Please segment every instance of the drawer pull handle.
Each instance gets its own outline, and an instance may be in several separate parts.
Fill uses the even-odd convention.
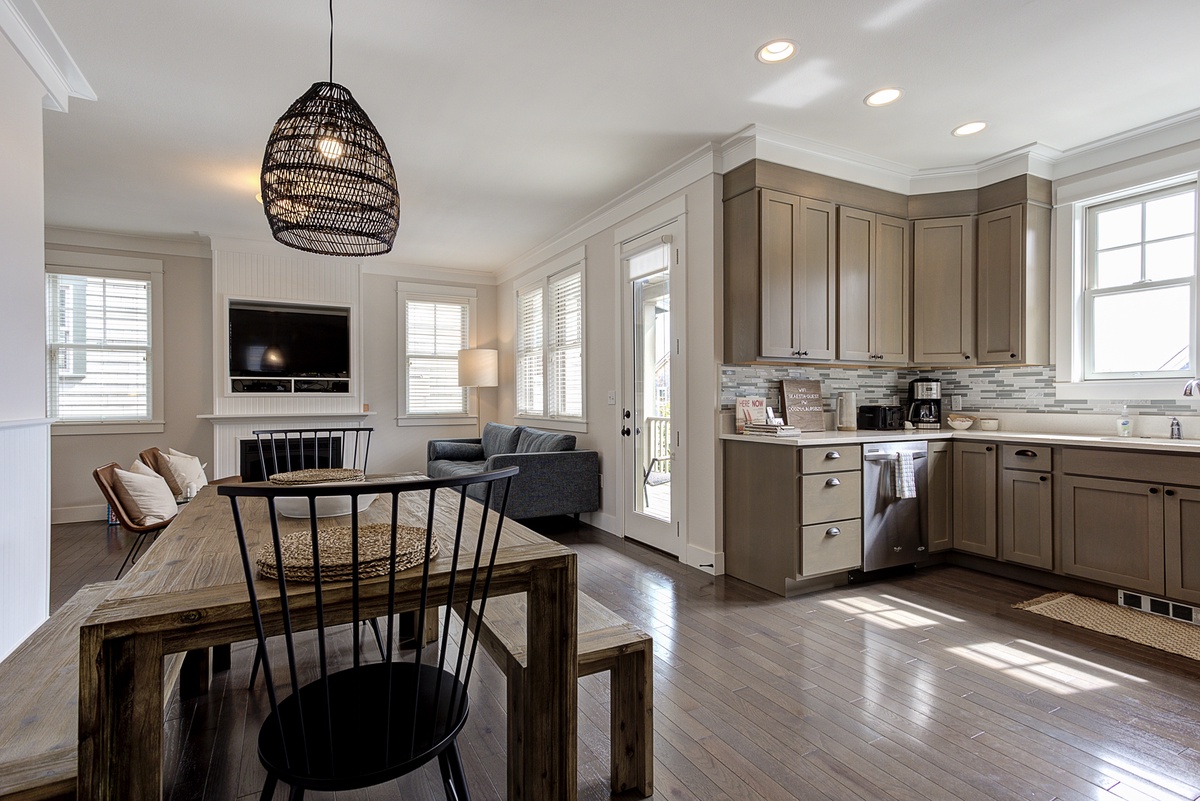
[[[824,483],[828,486],[832,487],[839,486],[841,483],[838,478],[830,478]]]
[[[837,536],[841,533],[839,528],[835,527],[830,527],[832,528],[827,529],[826,534],[828,536]]]
[[[1165,491],[1165,495],[1171,497],[1175,496],[1175,491],[1172,489],[1168,489],[1166,490]]]
[[[836,451],[830,451],[826,454],[825,458],[831,460],[840,459],[841,457],[840,453]]]
[[[1157,487],[1152,487],[1150,488],[1149,489],[1149,493],[1152,494],[1157,494],[1159,491]]]
[[[1045,475],[1038,476],[1040,481],[1044,482],[1049,480],[1049,476]]]
[[[1014,456],[1034,458],[1038,455],[1035,451],[1028,449],[1020,449],[1015,452]]]

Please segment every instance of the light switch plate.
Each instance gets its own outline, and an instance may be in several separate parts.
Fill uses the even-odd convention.
[[[962,409],[962,395],[952,395],[951,398],[951,406],[952,410],[958,411]]]
[[[616,405],[616,391],[609,391],[607,397],[607,405]]]

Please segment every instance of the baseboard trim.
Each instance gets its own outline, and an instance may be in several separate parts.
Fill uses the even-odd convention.
[[[601,512],[594,512],[592,513],[586,513],[580,517],[590,525],[617,536],[623,536],[618,529],[617,520],[615,516]]]
[[[107,520],[107,504],[55,508],[51,509],[51,524],[83,522],[102,521]]]

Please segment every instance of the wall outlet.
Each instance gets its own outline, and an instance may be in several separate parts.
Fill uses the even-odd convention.
[[[960,411],[962,408],[962,395],[951,395],[951,409],[955,411]]]
[[[616,391],[609,391],[607,395],[607,405],[616,405]]]

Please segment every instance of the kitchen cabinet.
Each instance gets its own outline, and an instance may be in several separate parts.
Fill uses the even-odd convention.
[[[953,503],[954,517],[953,546],[955,550],[992,558],[997,558],[997,454],[995,445],[981,442],[953,442]]]
[[[837,290],[838,294],[838,355],[840,359],[885,364],[908,364],[911,276],[909,223],[903,219],[842,206],[838,210]]]
[[[960,216],[947,218],[918,220],[913,223],[913,362],[919,365],[953,366],[974,364],[976,330],[975,310],[976,300],[975,275],[975,216]]]
[[[1161,595],[1165,590],[1163,486],[1153,483],[1064,474],[1062,482],[1061,521],[1062,572],[1123,588]]]
[[[1053,477],[1051,471],[1051,448],[1045,447],[1004,445],[1002,449],[1002,468],[1000,486],[1000,555],[1002,560],[1050,570],[1054,567],[1053,548]]]
[[[835,358],[837,292],[834,230],[835,220],[833,204],[763,188],[731,198],[725,202],[726,266],[725,361],[736,363],[764,359],[788,361],[829,360]]]
[[[1200,489],[1168,486],[1164,488],[1164,543],[1166,563],[1166,596],[1200,606]]]
[[[1049,344],[1050,267],[1049,262],[1050,209],[1035,203],[1019,203],[979,214],[977,228],[977,313],[976,346],[979,363],[985,365],[1018,364],[1046,364],[1050,363]]]
[[[787,595],[789,582],[850,570],[862,565],[862,494],[861,445],[796,448],[780,444],[728,441],[724,442],[725,463],[724,541],[726,574],[781,595]]]
[[[926,531],[927,552],[934,553],[950,549],[953,544],[953,477],[952,472],[953,458],[952,443],[948,441],[929,441],[927,448],[927,483],[928,489]]]

